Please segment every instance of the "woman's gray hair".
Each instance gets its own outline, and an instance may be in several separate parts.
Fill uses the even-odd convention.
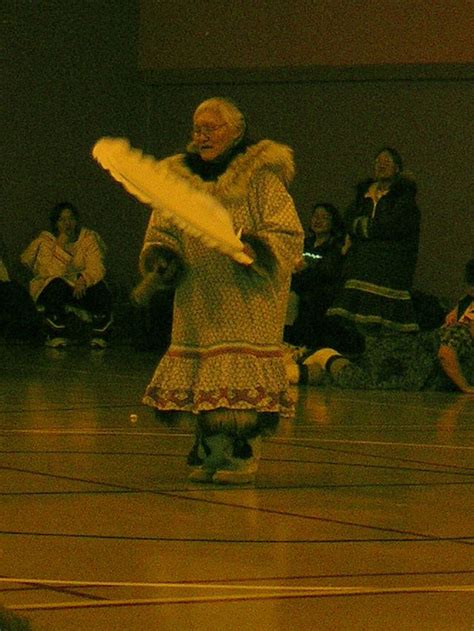
[[[238,107],[231,99],[222,97],[213,97],[202,102],[196,109],[194,113],[194,116],[204,111],[210,111],[218,113],[227,124],[235,129],[238,134],[238,136],[234,143],[240,142],[246,131],[247,125],[245,117]]]

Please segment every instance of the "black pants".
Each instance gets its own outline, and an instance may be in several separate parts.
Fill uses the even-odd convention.
[[[103,317],[110,317],[112,309],[112,299],[111,294],[105,282],[101,281],[93,286],[87,288],[82,298],[76,298],[73,294],[73,288],[61,278],[54,278],[43,290],[40,294],[37,300],[38,304],[44,307],[46,316],[55,316],[61,319],[65,317],[66,311],[66,306],[72,306],[86,310],[92,315]]]

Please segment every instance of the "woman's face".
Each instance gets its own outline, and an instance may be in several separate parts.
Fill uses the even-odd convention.
[[[374,174],[376,180],[390,180],[397,174],[399,170],[397,166],[389,152],[382,151],[376,158],[374,162]]]
[[[232,145],[239,135],[237,131],[228,123],[223,118],[218,111],[209,110],[205,110],[195,115],[193,119],[193,142],[201,158],[206,161],[211,161],[216,159],[227,151]]]
[[[59,234],[66,234],[71,237],[75,235],[77,228],[78,222],[72,210],[66,208],[62,210],[57,222],[57,230]]]
[[[329,212],[325,208],[320,206],[321,207],[316,207],[312,214],[310,224],[311,230],[316,234],[326,233],[330,233],[332,228],[332,218]]]

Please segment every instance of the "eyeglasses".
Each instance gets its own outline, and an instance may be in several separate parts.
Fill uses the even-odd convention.
[[[224,123],[220,125],[210,126],[205,125],[198,127],[193,127],[192,133],[195,137],[201,134],[206,136],[210,136],[214,133],[219,129],[227,125],[227,123]]]

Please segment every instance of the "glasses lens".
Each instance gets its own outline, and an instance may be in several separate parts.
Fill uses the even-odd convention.
[[[193,130],[193,135],[198,135],[200,134],[208,136],[213,134],[216,131],[225,125],[225,122],[224,124],[215,126],[208,126],[194,127]]]

